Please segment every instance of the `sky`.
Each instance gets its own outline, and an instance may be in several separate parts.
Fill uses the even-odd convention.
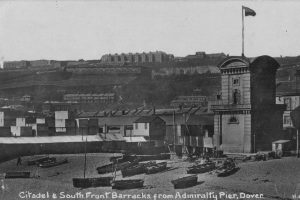
[[[112,53],[146,52],[159,50],[179,56],[185,56],[200,51],[211,53],[223,52],[230,55],[241,55],[242,15],[242,4],[254,10],[258,14],[254,17],[250,16],[245,17],[245,55],[251,57],[262,55],[279,56],[295,56],[300,55],[300,2],[289,0],[281,2],[268,0],[247,1],[233,0],[216,1],[176,0],[114,0],[110,1],[80,0],[73,1],[69,0],[31,0],[27,1],[17,0],[5,0],[0,2],[0,58],[5,61],[18,60],[52,59],[59,60],[100,59],[103,54]]]

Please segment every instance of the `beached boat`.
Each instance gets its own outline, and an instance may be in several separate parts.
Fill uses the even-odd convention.
[[[112,189],[117,189],[122,190],[127,189],[142,188],[144,183],[144,180],[140,179],[132,179],[130,180],[116,180],[112,182]]]
[[[87,137],[86,139],[85,146],[84,163],[83,174],[83,178],[74,178],[72,179],[73,183],[73,186],[77,188],[83,188],[96,187],[100,187],[111,186],[111,183],[114,178],[113,176],[101,177],[90,178],[86,178],[86,174],[87,156],[86,150],[87,146]]]
[[[181,188],[185,188],[190,187],[197,185],[197,181],[198,177],[197,175],[191,175],[189,176],[188,176],[176,179],[171,181],[174,186],[175,189]]]
[[[45,164],[49,163],[56,162],[56,158],[54,157],[48,157],[48,159],[36,162],[37,165],[41,164]]]
[[[191,174],[204,173],[209,172],[215,169],[216,168],[215,163],[207,163],[205,164],[195,165],[191,167],[188,168],[187,173],[187,174]]]
[[[116,170],[116,171],[124,169],[129,167],[132,166],[136,165],[137,163],[136,161],[132,162],[126,161],[128,162],[119,163],[113,164],[115,163],[110,163],[110,164],[98,167],[95,169],[97,170],[99,174],[103,174],[113,172]]]
[[[46,161],[50,158],[47,156],[44,156],[40,157],[36,157],[31,160],[27,161],[27,165],[35,165],[40,162]]]
[[[6,179],[13,178],[30,178],[30,172],[7,172],[5,173],[5,177]]]
[[[140,163],[139,164],[125,168],[124,167],[121,171],[123,177],[136,175],[137,174],[141,174],[145,172],[145,165]]]
[[[160,172],[166,170],[167,166],[167,162],[161,162],[163,163],[158,163],[151,166],[146,167],[146,174],[151,174]]]
[[[219,170],[216,172],[218,177],[225,177],[233,174],[239,170],[239,167],[235,167],[237,166],[229,168]]]
[[[38,166],[42,168],[48,168],[60,165],[67,163],[68,163],[68,160],[66,159],[62,159],[64,160],[51,162],[43,163],[39,164]]]
[[[107,177],[103,177],[91,178],[73,178],[73,186],[77,188],[81,188],[98,187],[104,187],[111,186],[111,183],[113,179],[112,175]]]
[[[165,160],[170,159],[170,154],[164,153],[166,154],[162,154],[148,155],[132,155],[139,161],[143,161],[158,160]]]
[[[124,154],[121,156],[116,156],[110,157],[110,162],[116,163],[120,163],[128,161],[131,162],[135,161],[137,159],[136,155],[132,155]]]

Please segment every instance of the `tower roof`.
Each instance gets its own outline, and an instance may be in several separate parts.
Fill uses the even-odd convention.
[[[248,67],[250,63],[250,60],[248,58],[239,56],[230,56],[232,57],[228,57],[220,62],[218,65],[218,66],[220,69],[229,68],[235,68],[244,67]]]

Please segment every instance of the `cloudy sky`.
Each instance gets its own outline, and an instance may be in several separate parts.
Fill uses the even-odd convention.
[[[300,55],[300,2],[294,1],[241,1],[237,0],[232,1],[160,0],[130,0],[97,1],[89,0],[41,1],[37,0],[25,1],[0,1],[0,58],[7,60],[55,59],[59,60],[70,59],[98,59],[104,54],[108,53],[137,52],[161,50],[179,56],[184,56],[188,54],[193,54],[197,51],[204,51],[209,53],[222,52],[232,55],[241,55],[241,5],[247,6],[256,11],[257,15],[253,17],[245,17],[245,56],[255,56],[266,54],[273,56],[291,56]]]

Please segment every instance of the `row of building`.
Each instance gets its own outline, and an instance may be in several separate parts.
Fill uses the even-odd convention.
[[[33,137],[52,136],[91,135],[104,134],[108,136],[117,134],[121,137],[143,138],[146,141],[153,141],[158,147],[165,144],[190,145],[197,147],[212,147],[213,125],[213,115],[210,113],[196,113],[197,109],[175,110],[158,110],[150,110],[139,110],[140,114],[134,114],[107,116],[99,115],[97,116],[93,113],[83,113],[76,115],[68,111],[55,111],[54,116],[50,117],[39,116],[28,113],[27,114],[9,110],[2,110],[0,113],[0,137]],[[204,138],[212,142],[204,144]]]
[[[99,103],[104,104],[113,103],[116,99],[116,95],[113,93],[105,93],[97,94],[93,93],[95,94],[66,94],[63,96],[63,100],[65,101],[69,101],[81,103]]]
[[[101,63],[111,64],[115,64],[134,63],[158,63],[169,62],[174,60],[174,55],[165,53],[166,52],[160,51],[154,51],[156,52],[152,52],[144,53],[146,52],[140,53],[130,53],[124,54],[126,53],[118,54],[106,54],[101,57]]]
[[[3,64],[3,69],[8,70],[14,70],[30,68],[34,68],[43,67],[43,68],[50,67],[60,67],[67,64],[66,62],[57,61],[53,60],[47,60],[43,59],[45,60],[36,60],[28,61],[24,60],[18,61],[5,61]]]

